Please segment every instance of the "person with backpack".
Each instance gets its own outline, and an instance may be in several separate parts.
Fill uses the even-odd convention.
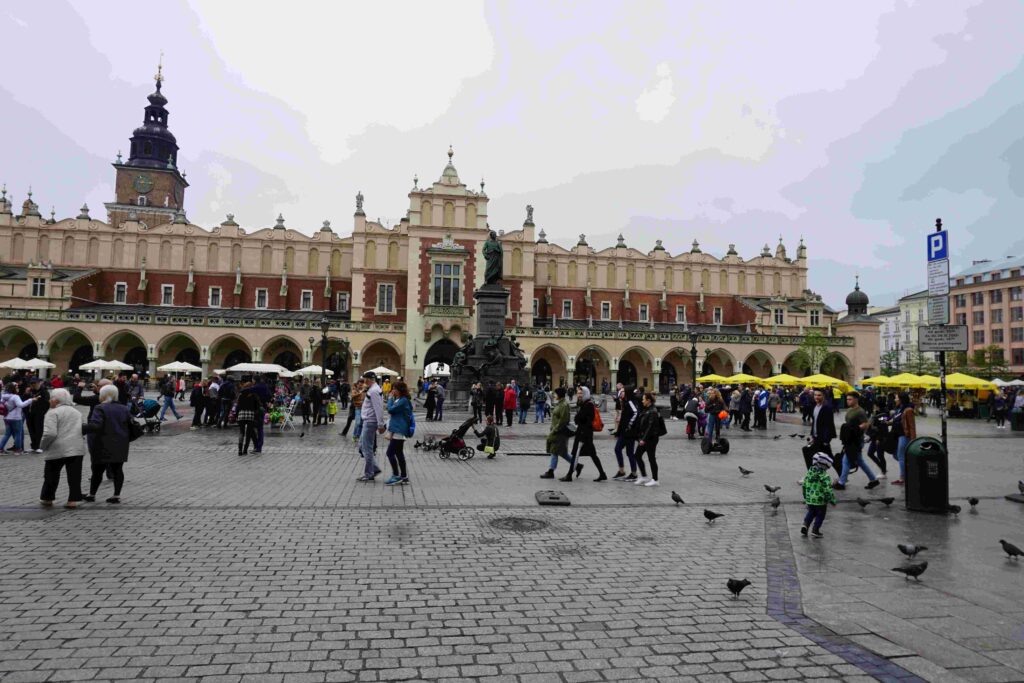
[[[668,432],[660,412],[655,405],[655,396],[650,392],[645,392],[642,399],[643,407],[636,430],[638,447],[635,456],[641,476],[635,480],[635,484],[650,487],[658,486],[658,468],[656,458],[656,452],[659,439]],[[649,459],[651,474],[650,479],[646,475],[643,458],[646,453]]]
[[[160,422],[165,421],[165,413],[169,408],[172,412],[178,421],[183,417],[178,413],[174,404],[174,400],[176,391],[176,385],[173,377],[169,375],[165,375],[160,384],[160,391],[163,402],[163,406],[158,416]]]
[[[687,421],[686,432],[688,440],[695,440],[695,434],[699,417],[700,406],[700,402],[697,395],[691,395],[684,407],[684,419]]]
[[[620,390],[620,415],[613,435],[616,439],[614,450],[618,466],[618,471],[611,479],[618,481],[637,481],[637,464],[634,454],[636,429],[639,413],[634,389],[631,387]],[[630,472],[627,476],[624,469],[625,462],[623,456],[624,451],[630,467]]]
[[[535,390],[533,398],[535,409],[535,424],[539,423],[543,424],[545,421],[546,406],[548,398],[543,386],[544,385],[538,384],[536,391]]]
[[[405,440],[413,436],[415,431],[415,423],[412,404],[407,383],[397,380],[392,387],[386,408],[389,415],[387,430],[390,441],[386,453],[393,475],[384,483],[389,486],[409,484],[406,460],[404,454],[404,446]]]
[[[603,423],[592,399],[589,388],[585,386],[580,386],[577,391],[577,411],[574,421],[576,428],[574,443],[572,450],[575,464],[575,474],[578,479],[583,468],[583,464],[578,461],[581,457],[590,456],[599,474],[595,482],[606,481],[608,478],[596,453],[594,442],[594,435],[603,429]],[[559,481],[571,481],[574,472],[572,470]]]

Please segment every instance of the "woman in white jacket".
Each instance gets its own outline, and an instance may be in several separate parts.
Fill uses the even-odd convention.
[[[41,444],[44,455],[44,481],[40,498],[41,504],[46,507],[52,506],[59,484],[61,470],[66,467],[69,492],[68,502],[64,506],[70,509],[76,508],[82,499],[81,482],[83,459],[86,452],[86,445],[83,432],[84,417],[74,405],[70,393],[65,389],[55,389],[50,394],[50,410],[46,413]]]

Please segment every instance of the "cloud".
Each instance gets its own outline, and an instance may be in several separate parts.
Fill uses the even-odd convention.
[[[658,80],[654,87],[643,91],[636,100],[636,109],[638,117],[643,121],[658,123],[665,119],[676,99],[673,93],[673,84],[670,64],[663,62],[657,66],[656,73]]]

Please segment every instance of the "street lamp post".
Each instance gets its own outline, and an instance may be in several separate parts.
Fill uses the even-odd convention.
[[[695,388],[697,383],[697,372],[696,363],[698,354],[696,345],[698,337],[697,332],[692,332],[690,335],[691,347],[690,352],[692,372],[692,387]]]
[[[320,322],[320,326],[322,334],[321,339],[321,389],[327,386],[327,370],[326,365],[328,341],[328,332],[330,328],[330,320],[324,315]]]

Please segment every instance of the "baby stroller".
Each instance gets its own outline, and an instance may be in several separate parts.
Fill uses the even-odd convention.
[[[160,409],[160,404],[156,400],[150,399],[146,399],[141,402],[133,402],[131,409],[132,416],[143,420],[144,429],[151,434],[160,432],[161,428],[160,422],[157,416]]]
[[[442,459],[447,459],[453,454],[457,455],[460,460],[466,460],[472,458],[476,451],[471,447],[467,446],[464,440],[465,436],[475,423],[475,418],[471,416],[458,427],[447,437],[440,440],[438,444],[439,457]]]

